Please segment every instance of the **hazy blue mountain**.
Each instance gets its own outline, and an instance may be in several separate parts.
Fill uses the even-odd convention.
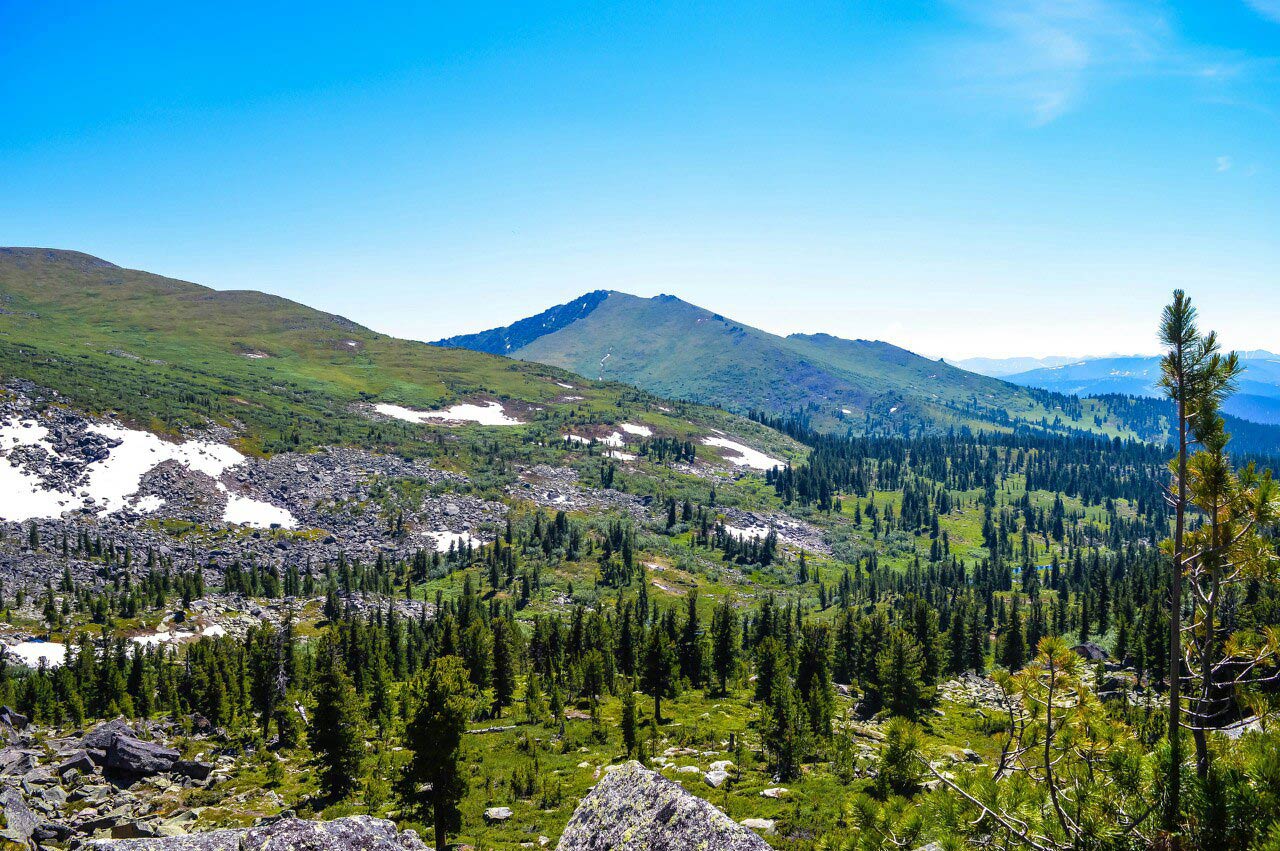
[[[1155,356],[1132,356],[1089,359],[1047,368],[1041,368],[1005,376],[1005,380],[1018,384],[1082,397],[1113,393],[1144,396],[1160,396],[1157,384],[1160,374],[1160,359]],[[1265,350],[1240,352],[1246,369],[1240,380],[1238,392],[1228,400],[1223,409],[1228,413],[1262,423],[1280,424],[1280,356]]]

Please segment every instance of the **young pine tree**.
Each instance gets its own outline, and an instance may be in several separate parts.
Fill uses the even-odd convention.
[[[458,805],[466,793],[467,783],[460,762],[462,739],[475,701],[476,691],[462,659],[456,656],[444,656],[437,659],[410,685],[410,715],[405,730],[405,746],[413,755],[402,778],[403,796],[407,806],[417,809],[433,826],[437,851],[448,848],[448,834],[461,829],[461,815]]]
[[[331,643],[321,647],[315,687],[316,704],[310,719],[309,740],[318,765],[321,789],[332,798],[342,799],[354,792],[360,782],[363,751],[361,700],[337,650]]]

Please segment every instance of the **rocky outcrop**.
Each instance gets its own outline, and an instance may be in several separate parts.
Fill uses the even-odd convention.
[[[145,776],[170,771],[181,754],[176,751],[126,735],[119,735],[114,738],[108,751],[106,767],[110,770],[130,775]]]
[[[14,844],[20,847],[27,844],[36,830],[38,823],[36,818],[17,789],[11,787],[0,790],[0,812],[3,816],[3,824],[0,830],[0,841]]]
[[[560,839],[557,851],[683,851],[688,848],[703,851],[768,851],[769,846],[752,831],[736,823],[710,803],[688,792],[681,786],[634,762],[629,762],[606,775],[579,804]]]
[[[426,847],[414,831],[399,832],[393,822],[368,816],[354,816],[328,821],[312,821],[289,817],[267,825],[244,829],[219,830],[181,836],[91,841],[88,847],[97,851],[426,851]]]
[[[78,736],[59,736],[57,732],[29,723],[22,731],[8,730],[0,747],[0,848],[8,841],[18,847],[34,847],[107,833],[117,838],[167,836],[185,833],[197,817],[190,809],[172,813],[171,792],[194,788],[211,789],[226,775],[218,772],[234,765],[231,756],[217,757],[217,764],[196,760],[178,760],[173,726],[166,722],[139,721],[136,726],[117,718]]]

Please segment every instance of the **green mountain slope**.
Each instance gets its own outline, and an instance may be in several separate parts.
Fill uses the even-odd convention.
[[[422,438],[418,430],[369,416],[368,403],[389,402],[425,411],[462,401],[497,400],[518,418],[550,434],[567,422],[609,422],[649,403],[629,387],[584,382],[556,368],[460,349],[446,349],[378,334],[344,318],[261,292],[216,290],[114,265],[78,252],[5,247],[0,250],[0,377],[26,379],[57,390],[63,399],[90,411],[116,411],[144,427],[169,432],[215,422],[233,427],[248,451],[268,451],[333,443],[400,448]],[[690,430],[689,416],[649,411],[648,420],[675,434]],[[719,412],[703,411],[700,419],[725,427]]]
[[[1128,430],[1105,422],[1105,412],[1087,402],[1080,404],[959,369],[882,342],[844,340],[826,335],[776,336],[667,295],[646,299],[611,291],[604,300],[578,318],[508,351],[514,357],[558,366],[585,376],[624,382],[658,394],[713,404],[738,412],[805,410],[819,429],[842,430],[852,424],[860,429],[898,431],[914,428],[959,425],[1008,427],[1021,421],[1051,427],[1088,429],[1127,435]],[[437,344],[479,347],[489,340],[514,338],[505,328],[442,341]]]

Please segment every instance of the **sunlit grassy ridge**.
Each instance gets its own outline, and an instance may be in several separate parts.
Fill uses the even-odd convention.
[[[612,422],[629,415],[643,415],[670,434],[691,433],[688,409],[663,411],[630,388],[587,381],[550,366],[520,362],[461,349],[445,349],[377,333],[344,318],[258,291],[222,291],[117,266],[81,253],[41,249],[0,249],[0,375],[29,379],[57,390],[68,401],[92,411],[115,410],[148,427],[167,430],[214,421],[236,427],[248,448],[268,451],[330,443],[404,447],[422,431],[402,423],[375,422],[359,407],[362,403],[389,402],[427,410],[463,400],[500,400],[514,416],[529,423]],[[724,422],[718,412],[699,411],[700,415]]]
[[[622,381],[665,396],[697,400],[743,413],[753,409],[774,412],[805,410],[817,428],[834,431],[855,430],[900,431],[922,426],[1008,429],[1022,423],[1058,430],[1079,429],[1130,437],[1136,432],[1120,422],[1095,422],[1096,405],[1082,411],[1074,400],[1033,391],[920,356],[885,342],[842,339],[825,334],[777,336],[667,295],[647,299],[611,291],[601,300],[598,292],[506,328],[439,341],[443,345],[504,352],[518,358],[556,365],[588,377]]]

